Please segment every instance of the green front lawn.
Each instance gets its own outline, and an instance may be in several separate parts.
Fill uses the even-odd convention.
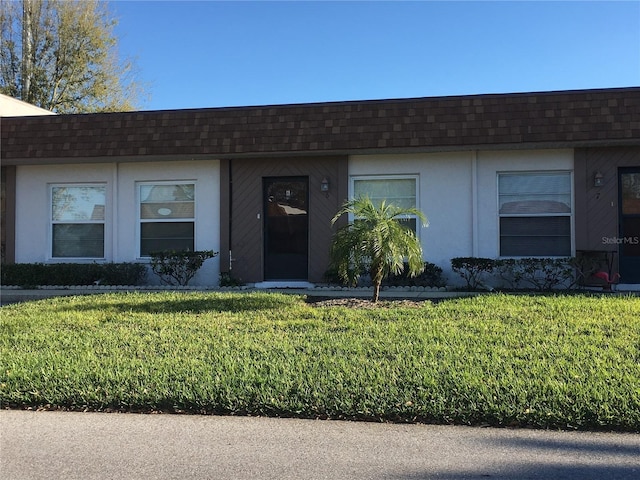
[[[420,308],[391,306],[361,310],[307,305],[303,298],[276,294],[172,293],[114,294],[52,299],[0,308],[0,400],[5,407],[40,407],[49,408],[239,414],[589,429],[640,430],[640,297],[491,295],[423,304]]]

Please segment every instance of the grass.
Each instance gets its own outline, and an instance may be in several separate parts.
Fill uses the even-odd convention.
[[[420,308],[392,307],[367,310],[310,306],[301,297],[272,294],[170,293],[116,294],[59,298],[2,307],[0,335],[0,401],[4,407],[240,414],[575,429],[608,429],[640,432],[640,297],[491,295],[433,303],[427,302]]]

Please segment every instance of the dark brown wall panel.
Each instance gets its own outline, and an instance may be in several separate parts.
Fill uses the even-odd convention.
[[[15,217],[16,195],[16,166],[3,166],[1,169],[2,196],[1,200],[0,227],[2,251],[2,262],[7,263],[15,263]]]
[[[229,272],[229,247],[230,201],[230,161],[223,158],[220,162],[220,250],[219,254],[220,262],[220,272]]]
[[[244,282],[258,282],[263,280],[263,225],[262,182],[263,177],[309,176],[309,282],[321,282],[329,262],[329,254],[328,250],[333,232],[330,222],[346,197],[348,189],[347,166],[347,157],[332,156],[327,157],[292,158],[282,159],[231,159],[232,198],[231,231],[232,275]],[[330,192],[326,194],[320,191],[320,184],[325,177],[330,181]]]
[[[577,149],[575,153],[575,210],[576,250],[613,250],[617,247],[603,243],[603,237],[609,238],[618,236],[618,167],[640,166],[640,147],[613,147],[609,148],[593,148]],[[594,177],[597,171],[604,176],[604,185],[600,187],[594,187]]]

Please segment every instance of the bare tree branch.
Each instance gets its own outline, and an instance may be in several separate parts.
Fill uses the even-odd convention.
[[[135,73],[135,64],[131,58],[120,59],[117,54],[117,39],[114,35],[115,22],[106,2],[99,0],[0,0],[0,25],[1,29],[0,60],[0,92],[56,112],[63,113],[130,110],[137,108],[142,97],[147,97],[146,86],[138,82]]]

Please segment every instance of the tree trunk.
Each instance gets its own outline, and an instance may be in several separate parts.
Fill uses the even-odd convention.
[[[381,284],[384,276],[382,267],[380,262],[374,262],[370,271],[372,282],[374,286],[373,302],[375,303],[378,301]]]
[[[379,298],[380,286],[381,286],[380,283],[375,283],[374,286],[374,290],[372,302],[377,303]]]
[[[21,100],[26,102],[33,103],[30,95],[31,85],[31,79],[33,71],[32,58],[33,38],[32,9],[31,0],[23,0],[23,6],[22,39],[22,83]]]

